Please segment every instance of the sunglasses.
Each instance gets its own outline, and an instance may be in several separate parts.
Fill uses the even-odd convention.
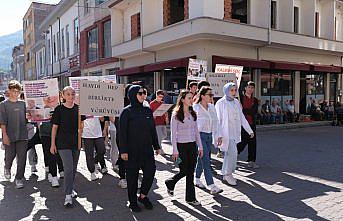
[[[143,92],[139,91],[137,94],[140,96],[144,95],[142,94],[146,95],[146,92],[144,90]]]

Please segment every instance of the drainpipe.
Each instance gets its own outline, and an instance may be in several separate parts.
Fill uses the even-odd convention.
[[[271,16],[272,4],[272,0],[269,0],[269,5],[268,9],[269,7],[268,14],[268,45],[271,45],[271,18],[272,20]]]
[[[61,50],[61,45],[62,47],[61,42],[61,27],[60,18],[58,17],[59,33],[59,39],[56,39],[59,41],[57,45],[59,45],[58,53],[56,53],[60,56],[58,56],[59,66],[59,74],[61,74],[61,52],[60,54]]]
[[[54,47],[53,46],[52,31],[52,25],[50,25],[50,44],[51,60],[51,77],[53,77],[53,73],[54,59],[54,52],[53,54],[54,50],[53,52]]]

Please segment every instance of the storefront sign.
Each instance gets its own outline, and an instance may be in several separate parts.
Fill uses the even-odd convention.
[[[187,77],[188,80],[192,80],[199,81],[206,80],[207,65],[207,61],[203,60],[195,59],[189,59],[189,63]]]
[[[101,81],[109,83],[116,83],[116,75],[108,75],[106,76],[91,76],[73,77],[69,77],[69,85],[73,87],[75,90],[75,103],[79,104],[80,85],[80,83],[81,80],[97,81]]]
[[[58,82],[57,77],[53,79],[49,79],[32,81],[23,81],[23,89],[25,97],[26,106],[28,118],[31,122],[41,122],[48,121],[52,118],[50,112],[54,110],[59,103],[59,95]]]
[[[153,113],[154,118],[155,117],[159,117],[164,115],[173,105],[174,104],[164,104],[160,105]]]
[[[235,82],[237,85],[237,81],[235,75],[231,74],[221,73],[207,73],[207,80],[210,84],[210,86],[214,95],[214,97],[221,97],[224,95],[223,90],[224,85],[229,82]]]
[[[107,83],[99,81],[95,81],[81,80],[80,83],[80,115],[103,116],[119,116],[124,107],[124,85],[111,83]]]
[[[215,73],[220,73],[225,74],[223,73],[230,74],[235,74],[235,75],[237,79],[237,84],[238,88],[239,88],[243,71],[243,66],[226,65],[222,64],[216,64]]]

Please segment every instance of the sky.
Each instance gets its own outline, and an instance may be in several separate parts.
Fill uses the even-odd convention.
[[[32,2],[32,0],[1,0],[0,7],[0,36],[1,36],[13,33],[22,29],[22,19],[26,12]],[[34,0],[37,2],[56,4],[60,1],[58,0]]]

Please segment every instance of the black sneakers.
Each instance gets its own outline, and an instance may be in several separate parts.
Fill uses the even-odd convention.
[[[135,213],[140,212],[141,212],[141,208],[136,204],[130,204],[129,207],[132,211],[133,212],[137,212]]]
[[[151,210],[153,209],[153,206],[148,197],[143,197],[145,198],[138,197],[138,202],[142,203],[146,209]]]

